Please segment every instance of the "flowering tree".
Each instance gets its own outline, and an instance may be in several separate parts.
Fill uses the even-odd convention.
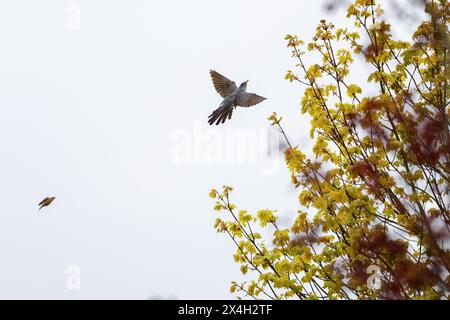
[[[230,201],[231,187],[211,191],[210,196],[216,200],[215,210],[220,212],[215,225],[217,231],[228,235],[238,247],[234,258],[249,281],[242,283],[232,282],[231,291],[242,297],[281,299],[295,297],[302,299],[435,299],[450,298],[450,149],[449,64],[448,41],[449,3],[445,0],[427,1],[425,8],[430,20],[421,22],[410,43],[393,39],[390,32],[391,27],[382,17],[383,10],[372,0],[357,0],[348,8],[347,17],[354,22],[354,29],[336,29],[332,23],[321,20],[311,43],[305,45],[297,36],[289,35],[285,37],[296,63],[295,70],[287,72],[286,79],[305,87],[301,111],[311,117],[311,138],[315,140],[311,157],[290,142],[281,125],[281,118],[274,113],[269,119],[272,125],[278,128],[286,140],[285,160],[294,185],[299,191],[299,208],[294,224],[288,229],[279,228],[275,210],[262,210],[254,214],[236,208]],[[371,83],[371,92],[378,91],[373,96],[364,95],[362,87],[348,81],[354,57],[361,57],[373,70],[360,81]],[[304,63],[304,51],[320,53],[322,62],[308,66]],[[268,240],[261,236],[263,228],[274,233]],[[225,212],[229,218],[223,218]]]

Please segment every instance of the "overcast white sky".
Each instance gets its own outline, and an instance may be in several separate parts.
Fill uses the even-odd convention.
[[[317,22],[326,15],[322,9],[323,1],[239,1],[173,0],[169,1],[43,0],[17,0],[0,2],[0,200],[0,298],[114,299],[183,298],[233,298],[229,292],[230,280],[240,280],[239,269],[231,257],[235,250],[231,241],[213,230],[215,215],[208,193],[211,188],[227,184],[235,187],[234,200],[241,207],[253,211],[264,208],[279,209],[286,217],[294,217],[297,201],[282,162],[266,163],[268,116],[273,110],[287,118],[286,129],[294,143],[308,146],[308,121],[298,116],[302,89],[284,80],[284,72],[294,64],[283,38],[286,33],[298,34],[309,40]],[[254,108],[236,110],[231,121],[221,126],[209,128],[206,122],[208,114],[220,104],[220,97],[213,89],[209,76],[210,67],[239,82],[250,79],[248,90],[266,96],[268,100]],[[79,266],[81,271],[81,289],[68,291],[66,268],[71,265]],[[37,202],[49,195],[57,196],[54,204],[38,212]],[[341,10],[334,18],[337,26],[346,24]],[[80,9],[80,28],[69,18]],[[256,160],[245,154],[246,147],[255,147]],[[248,133],[257,135],[257,140],[248,140]]]

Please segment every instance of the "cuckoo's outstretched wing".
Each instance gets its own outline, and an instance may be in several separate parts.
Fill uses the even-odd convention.
[[[238,95],[235,101],[236,105],[243,107],[248,107],[253,106],[265,100],[266,100],[266,98],[253,93],[251,93],[243,92]]]
[[[213,84],[217,92],[224,98],[228,96],[232,93],[237,89],[235,82],[213,70],[210,70],[210,74],[212,79]]]

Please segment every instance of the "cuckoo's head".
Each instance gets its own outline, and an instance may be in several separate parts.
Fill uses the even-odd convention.
[[[249,80],[248,80],[246,81],[245,81],[240,84],[240,88],[244,89],[244,91],[247,87],[247,84]]]

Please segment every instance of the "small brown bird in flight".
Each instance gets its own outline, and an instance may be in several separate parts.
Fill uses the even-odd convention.
[[[210,70],[211,79],[216,90],[224,99],[220,105],[209,117],[208,122],[211,126],[214,122],[217,125],[226,121],[226,119],[231,119],[234,108],[238,106],[245,107],[250,107],[266,100],[266,98],[253,93],[246,92],[248,80],[242,83],[237,87],[235,82],[213,70]]]
[[[43,199],[38,205],[40,206],[39,210],[40,210],[44,207],[48,206],[54,201],[55,197],[47,197]]]

